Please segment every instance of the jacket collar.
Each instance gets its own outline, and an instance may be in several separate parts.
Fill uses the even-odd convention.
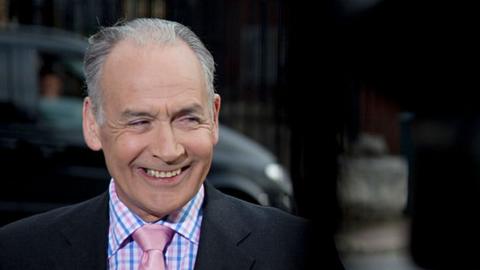
[[[221,193],[209,184],[205,182],[205,196],[203,210],[203,218],[198,252],[194,269],[198,270],[211,269],[250,269],[256,260],[240,247],[242,242],[250,236],[252,229],[238,213],[236,207]],[[63,256],[58,256],[58,269],[106,269],[108,240],[108,228],[109,224],[108,203],[109,197],[107,191],[98,197],[76,206],[70,213],[76,213],[72,215],[65,214],[64,222],[60,225],[59,230],[67,243]]]
[[[108,229],[108,203],[109,197],[107,191],[105,193],[86,202],[78,205],[69,213],[75,213],[71,215],[66,214],[63,220],[65,220],[60,226],[59,231],[67,242],[67,246],[65,250],[66,256],[60,256],[64,258],[58,258],[60,269],[106,269]]]
[[[235,206],[228,201],[225,196],[208,183],[205,183],[205,198],[203,212],[204,215],[201,229],[200,242],[195,266],[195,270],[212,269],[250,269],[256,260],[250,256],[241,247],[242,242],[251,234],[252,230],[241,217],[237,213]]]

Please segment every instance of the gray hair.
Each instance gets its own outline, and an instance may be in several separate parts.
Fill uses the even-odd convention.
[[[195,33],[185,26],[179,23],[161,19],[141,18],[110,27],[103,28],[97,33],[93,35],[89,38],[89,45],[86,51],[84,59],[84,72],[86,77],[86,81],[88,94],[92,102],[92,108],[95,114],[96,120],[103,123],[102,96],[100,86],[100,81],[103,65],[108,55],[116,44],[123,40],[131,39],[141,44],[148,42],[157,42],[160,44],[173,44],[177,38],[181,39],[190,47],[197,57],[202,67],[205,78],[206,86],[210,108],[212,108],[213,101],[215,93],[214,82],[215,63],[211,54],[206,48]]]

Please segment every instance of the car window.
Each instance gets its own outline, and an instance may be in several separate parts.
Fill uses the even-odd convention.
[[[83,91],[82,58],[76,55],[58,54],[43,52],[38,52],[38,65],[37,69],[38,79],[38,124],[54,128],[60,130],[76,130],[81,128],[82,106]]]

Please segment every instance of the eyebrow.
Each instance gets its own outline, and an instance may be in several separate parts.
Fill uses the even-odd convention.
[[[203,111],[203,107],[199,104],[198,103],[194,103],[181,109],[177,111],[176,112],[175,110],[173,115],[181,115],[196,114],[200,113]]]
[[[149,117],[151,118],[156,116],[156,114],[152,114],[148,112],[144,111],[136,111],[129,109],[128,109],[123,112],[122,111],[121,118],[123,119],[127,119],[141,117]]]
[[[124,119],[128,119],[140,117],[145,117],[154,118],[158,115],[157,114],[153,114],[149,112],[145,111],[127,109],[121,113],[121,118]],[[193,104],[188,105],[185,107],[178,110],[173,110],[173,115],[180,115],[197,114],[202,112],[203,108],[200,104],[196,103],[191,103]]]

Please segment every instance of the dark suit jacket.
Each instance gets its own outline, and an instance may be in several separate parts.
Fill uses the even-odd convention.
[[[307,269],[308,242],[309,238],[308,226],[305,220],[292,216],[278,210],[252,205],[225,195],[207,184],[204,206],[204,215],[195,269]],[[106,269],[109,216],[108,209],[108,192],[82,203],[58,209],[13,223],[0,229],[0,269],[20,269],[24,270],[33,269],[76,269],[81,270]],[[322,258],[321,252],[317,258],[319,263],[314,269],[333,269],[318,267],[332,258]]]

